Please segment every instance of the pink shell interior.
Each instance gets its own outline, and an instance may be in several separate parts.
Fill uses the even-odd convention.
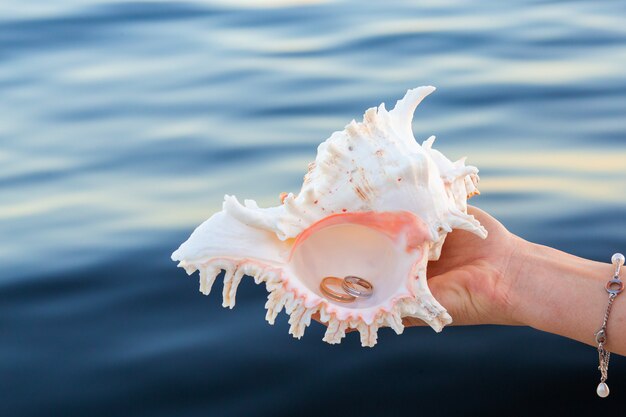
[[[398,299],[413,296],[411,281],[417,278],[414,274],[415,266],[422,261],[427,252],[424,244],[432,239],[427,226],[420,218],[409,212],[365,212],[334,214],[314,223],[297,237],[290,253],[285,283],[286,287],[305,298],[305,305],[310,308],[324,301],[328,313],[335,314],[338,319],[361,318],[367,323],[371,323],[376,315],[382,311],[389,311]],[[348,275],[355,275],[366,279],[374,285],[374,295],[369,298],[360,298],[350,303],[341,303],[324,297],[319,288],[321,280],[327,276],[343,277]]]

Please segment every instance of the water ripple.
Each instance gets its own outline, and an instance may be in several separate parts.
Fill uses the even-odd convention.
[[[323,329],[314,323],[300,342],[288,336],[285,316],[272,328],[263,321],[266,292],[249,281],[242,283],[236,309],[227,312],[220,307],[218,287],[208,299],[197,294],[197,280],[175,269],[168,256],[196,225],[220,208],[224,193],[257,200],[260,206],[277,205],[281,191],[297,192],[318,144],[369,108],[385,101],[388,108],[409,88],[430,83],[439,89],[419,107],[413,127],[419,141],[436,133],[435,147],[454,159],[464,156],[480,168],[482,194],[470,202],[494,214],[512,231],[525,238],[599,261],[625,245],[626,200],[621,190],[626,182],[626,73],[626,5],[622,2],[488,2],[436,1],[382,3],[376,2],[274,0],[262,3],[251,0],[174,2],[170,1],[64,0],[56,2],[7,0],[0,5],[0,223],[0,359],[1,415],[38,416],[52,411],[64,415],[131,415],[308,416],[335,412],[341,415],[382,415],[415,412],[460,415],[494,415],[506,407],[527,415],[610,413],[620,399],[597,405],[588,384],[596,378],[589,347],[524,328],[450,328],[440,336],[427,329],[409,329],[400,337],[383,330],[376,349],[362,350],[354,333],[339,347],[322,344]],[[347,385],[361,394],[362,401],[346,403],[343,393]],[[618,357],[610,367],[616,376],[625,371]],[[615,378],[614,392],[626,390]]]

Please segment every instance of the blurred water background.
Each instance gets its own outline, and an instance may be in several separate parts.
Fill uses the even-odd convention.
[[[453,159],[464,156],[481,170],[481,195],[472,200],[521,237],[604,262],[613,252],[626,250],[626,3],[617,1],[537,2],[404,1],[400,2],[249,1],[141,2],[84,0],[2,0],[0,9],[0,416],[262,416],[521,415],[587,415],[625,409],[626,403],[626,359],[614,355],[610,371],[611,397],[601,402],[594,393],[598,377],[595,348],[529,329],[488,326],[445,329],[441,335],[429,329],[408,329],[401,337],[382,329],[377,347],[364,350],[353,333],[338,347],[322,343],[323,327],[314,322],[299,342],[289,336],[284,313],[273,328],[264,322],[265,289],[248,280],[241,284],[235,310],[222,310],[219,287],[208,299],[197,292],[197,277],[188,278],[168,257],[196,226],[220,208],[224,193],[255,199],[263,206],[276,205],[280,191],[297,192],[308,162],[314,160],[317,144],[380,101],[392,105],[408,88],[430,84],[439,87],[417,110],[413,128],[418,141],[437,134],[436,147]]]

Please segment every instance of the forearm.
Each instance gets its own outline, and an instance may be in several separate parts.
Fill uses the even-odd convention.
[[[521,241],[517,252],[508,269],[515,276],[510,293],[511,316],[517,321],[540,330],[560,335],[596,346],[594,333],[600,328],[608,301],[608,294],[604,287],[615,271],[611,264],[592,261],[574,256],[558,250],[524,241]],[[607,328],[608,342],[606,346],[607,350],[626,356],[626,292],[619,295],[614,301]]]

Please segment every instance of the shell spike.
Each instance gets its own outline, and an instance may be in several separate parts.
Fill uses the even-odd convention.
[[[408,90],[404,97],[396,102],[395,107],[389,112],[395,126],[393,127],[402,135],[406,135],[407,138],[413,138],[411,123],[413,118],[414,112],[417,107],[425,97],[435,91],[435,87],[431,86],[424,86]]]
[[[432,135],[430,137],[425,140],[422,144],[422,147],[425,149],[431,149],[434,142],[436,138],[436,136]]]
[[[273,325],[277,316],[283,308],[286,301],[287,293],[282,287],[271,292],[268,296],[268,300],[265,305],[265,307],[267,310],[266,319],[269,324]]]
[[[364,123],[367,124],[375,124],[377,120],[377,112],[378,108],[376,107],[370,107],[364,114]]]
[[[376,344],[377,340],[378,332],[378,327],[379,327],[377,323],[373,323],[368,325],[363,322],[359,322],[357,329],[360,334],[361,345],[364,347],[372,347]]]
[[[231,309],[235,306],[235,302],[236,292],[239,284],[244,275],[244,271],[240,268],[236,268],[233,272],[227,270],[224,278],[223,299],[223,307],[227,307]]]
[[[213,285],[216,278],[219,274],[220,270],[216,268],[209,266],[205,266],[200,268],[200,286],[199,291],[205,295],[209,295]]]
[[[272,218],[266,215],[266,211],[262,209],[256,209],[249,206],[251,205],[245,206],[240,203],[235,196],[224,195],[223,210],[239,221],[249,226],[270,231],[274,231],[275,228],[272,222]]]
[[[290,326],[289,333],[293,335],[294,338],[300,339],[304,334],[306,327],[308,327],[311,321],[311,315],[318,310],[315,308],[306,308],[302,302],[300,301],[299,305],[295,309],[290,316],[289,322]]]
[[[435,331],[440,332],[444,326],[452,322],[452,319],[443,306],[435,299],[427,285],[427,279],[426,270],[427,258],[426,260],[416,267],[415,273],[417,277],[413,282],[415,293],[420,293],[420,303],[413,303],[411,316],[419,318],[423,320],[431,326]]]
[[[442,179],[447,183],[451,183],[460,178],[463,178],[467,176],[475,175],[478,173],[478,169],[473,166],[458,166],[451,169],[447,172],[442,174]]]
[[[466,230],[471,232],[477,235],[482,238],[486,238],[488,234],[487,230],[483,227],[475,217],[469,214],[463,212],[455,208],[451,208],[448,217],[448,221],[451,227]]]
[[[197,269],[194,265],[190,264],[189,265],[185,260],[179,262],[177,266],[184,269],[187,274],[188,275],[192,275]],[[172,260],[177,260],[176,255],[177,255],[177,251],[172,254]]]
[[[385,318],[385,324],[393,329],[395,333],[399,335],[403,333],[404,329],[404,325],[401,317],[397,309],[393,309],[395,310],[387,314]]]
[[[336,344],[340,343],[345,336],[345,332],[348,327],[348,322],[343,320],[339,320],[332,316],[328,321],[328,326],[324,336],[323,341],[330,344]]]
[[[350,136],[351,136],[355,137],[359,135],[359,126],[357,122],[353,119],[349,124],[345,126],[345,132]],[[318,154],[320,154],[320,152],[321,144],[319,148],[318,146]],[[323,143],[326,144],[326,142]]]
[[[467,158],[465,155],[454,162],[453,165],[456,167],[460,167],[464,166]]]

